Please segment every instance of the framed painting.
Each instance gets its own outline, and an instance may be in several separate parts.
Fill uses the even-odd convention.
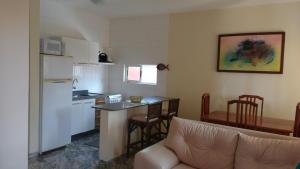
[[[263,73],[282,74],[283,72],[284,51],[285,37],[285,32],[265,32],[263,33],[252,33],[230,34],[219,35],[218,43],[218,47],[217,72],[234,72],[257,73]]]

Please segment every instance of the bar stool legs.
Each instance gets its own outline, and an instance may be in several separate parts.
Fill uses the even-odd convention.
[[[152,127],[158,128],[157,124],[161,123],[160,119],[162,110],[162,102],[158,102],[148,105],[148,109],[146,117],[144,114],[143,114],[132,116],[128,121],[128,131],[127,150],[127,156],[129,156],[131,147],[132,148],[136,148],[137,146],[135,145],[139,144],[141,145],[141,149],[145,148],[145,146],[149,146],[151,144],[152,134]],[[141,135],[140,140],[135,142],[131,143],[130,136],[133,131],[138,128],[142,129],[141,130]],[[160,130],[159,133],[160,135]]]
[[[141,139],[140,137],[141,141],[141,149],[145,148],[144,147],[144,127],[143,126],[139,128],[141,128]]]
[[[156,134],[158,134],[158,138],[160,141],[161,139],[161,122],[159,122],[147,125],[138,125],[133,122],[132,123],[129,119],[128,125],[127,144],[127,157],[129,157],[131,148],[132,149],[143,149],[146,147],[151,145],[152,143],[152,139],[157,140],[157,137],[153,137],[153,136],[157,136]],[[131,133],[135,131],[136,129],[140,129],[140,137],[139,141],[131,142]],[[153,134],[152,132],[153,126],[157,131],[159,133],[157,133]]]

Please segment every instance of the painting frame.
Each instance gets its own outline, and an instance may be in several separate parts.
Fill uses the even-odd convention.
[[[217,72],[223,72],[242,73],[255,73],[274,74],[283,74],[284,60],[285,41],[285,32],[281,31],[277,31],[279,32],[262,32],[244,33],[226,34],[220,34],[218,37],[218,45],[217,68]],[[276,71],[264,71],[256,70],[258,71],[252,70],[234,70],[222,69],[220,66],[221,56],[221,52],[222,44],[221,42],[222,38],[227,38],[241,36],[263,36],[265,35],[276,35],[276,36],[280,35],[281,37],[281,42],[280,49],[281,47],[280,58],[279,57],[280,61],[279,65],[281,67]]]

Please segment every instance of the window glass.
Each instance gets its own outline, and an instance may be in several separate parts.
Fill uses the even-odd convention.
[[[155,65],[142,65],[142,70],[141,83],[145,83],[156,84],[157,82],[157,69]]]
[[[132,66],[128,67],[128,69],[127,80],[132,81],[140,81],[141,75],[141,67],[135,66]]]
[[[156,65],[138,65],[136,66],[124,66],[124,71],[126,72],[125,74],[124,81],[131,82],[139,84],[148,84],[153,85],[157,84],[157,70]]]

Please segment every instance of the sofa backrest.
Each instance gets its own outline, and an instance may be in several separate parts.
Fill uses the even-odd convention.
[[[196,168],[206,169],[262,169],[292,169],[296,168],[296,164],[300,161],[300,139],[293,137],[286,136],[244,129],[237,128],[197,121],[182,119],[174,117],[171,123],[169,133],[166,140],[165,145],[174,151],[178,157],[180,161]]]
[[[240,128],[233,127],[222,125],[210,123],[204,122],[198,122],[204,124],[208,126],[210,126],[222,128],[231,130],[251,136],[263,138],[279,139],[282,140],[300,140],[300,138],[295,137],[287,136],[276,134],[264,132],[252,130]]]
[[[300,141],[294,140],[267,139],[240,134],[239,137],[238,145],[236,153],[235,164],[235,169],[296,169],[297,164],[300,162]]]
[[[196,168],[207,169],[233,169],[234,165],[234,161],[235,153],[237,145],[238,137],[238,132],[217,127],[210,126],[200,123],[196,121],[186,120],[178,118],[173,118],[169,132],[166,140],[165,145],[174,151],[178,157],[180,161],[189,165]]]

